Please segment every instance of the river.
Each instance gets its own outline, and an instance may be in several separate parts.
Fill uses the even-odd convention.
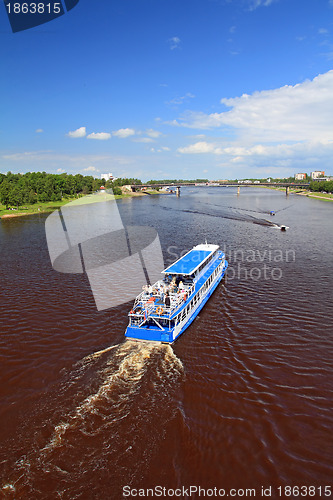
[[[45,214],[0,220],[1,335],[0,340],[0,435],[1,493],[5,499],[119,499],[146,492],[147,488],[173,496],[200,498],[203,492],[239,498],[251,495],[274,498],[327,497],[333,476],[333,262],[332,257],[333,203],[257,188],[242,188],[238,197],[236,188],[188,187],[181,190],[181,196],[150,196],[120,200],[117,205],[124,225],[153,226],[158,232],[166,266],[195,245],[205,241],[219,244],[229,260],[228,274],[193,323],[174,345],[145,344],[123,339],[131,302],[98,312],[85,274],[61,274],[52,269],[45,237]],[[284,232],[274,225],[284,224],[289,228]]]

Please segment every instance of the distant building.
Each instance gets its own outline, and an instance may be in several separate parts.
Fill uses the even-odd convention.
[[[333,177],[331,176],[327,176],[323,177],[318,177],[313,179],[313,181],[332,181],[333,179]]]
[[[106,174],[101,174],[101,179],[106,180],[104,181],[112,180],[110,181],[115,180],[115,177],[111,174],[113,173],[110,173]]]
[[[294,175],[296,181],[297,180],[305,180],[307,176],[307,174],[305,173],[298,173]]]
[[[311,178],[313,179],[317,179],[321,177],[324,177],[325,176],[325,172],[323,171],[315,171],[311,172]]]

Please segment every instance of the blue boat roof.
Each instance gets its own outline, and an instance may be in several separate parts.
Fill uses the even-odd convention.
[[[192,249],[185,255],[177,261],[163,271],[163,273],[168,274],[172,274],[191,275],[211,254],[213,250],[206,250]]]

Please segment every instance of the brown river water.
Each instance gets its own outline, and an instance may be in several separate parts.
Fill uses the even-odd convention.
[[[56,272],[51,266],[45,235],[46,214],[0,220],[0,361],[0,492],[4,499],[113,499],[143,497],[228,498],[328,498],[333,495],[333,263],[332,255],[333,203],[256,188],[242,188],[239,197],[235,188],[182,188],[181,196],[151,196],[121,200],[118,206],[124,224],[156,227],[159,236],[166,266],[195,245],[206,241],[219,244],[229,260],[228,274],[193,323],[173,346],[125,341],[124,335],[130,303],[98,312],[86,276]],[[288,225],[287,231],[278,230],[273,223]]]

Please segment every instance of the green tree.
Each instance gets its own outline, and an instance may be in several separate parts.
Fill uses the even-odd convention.
[[[94,192],[99,190],[101,186],[102,184],[103,186],[103,180],[98,179],[94,179],[92,183],[92,191],[94,191]]]
[[[19,206],[23,203],[28,203],[32,204],[39,201],[42,202],[61,200],[63,196],[70,196],[82,194],[87,194],[93,191],[98,191],[100,187],[105,182],[101,179],[97,179],[92,176],[83,176],[82,174],[70,175],[66,173],[58,174],[49,174],[45,172],[28,172],[24,174],[16,174],[9,172],[6,174],[0,174],[0,201],[8,208],[11,204]],[[107,186],[112,188],[126,184],[141,184],[140,179],[120,179],[116,185],[107,183]]]
[[[33,204],[37,202],[37,196],[32,188],[29,193],[28,199],[28,203],[31,204]]]
[[[22,205],[24,200],[25,196],[24,190],[19,186],[18,185],[14,185],[10,190],[9,195],[9,200],[11,205],[16,205],[17,209]]]
[[[133,178],[118,178],[112,182],[113,186],[133,185],[141,185],[142,183],[143,182],[139,179]]]
[[[91,193],[93,189],[93,184],[94,178],[91,176],[86,176],[83,178],[82,185],[82,192],[85,194]]]
[[[83,178],[84,178],[81,174],[77,174],[74,176],[75,186],[75,193],[77,193],[82,192],[83,186]]]
[[[0,186],[0,199],[2,203],[2,204],[6,206],[6,208],[7,210],[10,204],[10,194],[11,186],[7,179],[6,179],[4,180],[3,180]]]
[[[115,186],[111,189],[113,190],[113,194],[116,195],[122,195],[122,191],[120,187],[116,186]]]

